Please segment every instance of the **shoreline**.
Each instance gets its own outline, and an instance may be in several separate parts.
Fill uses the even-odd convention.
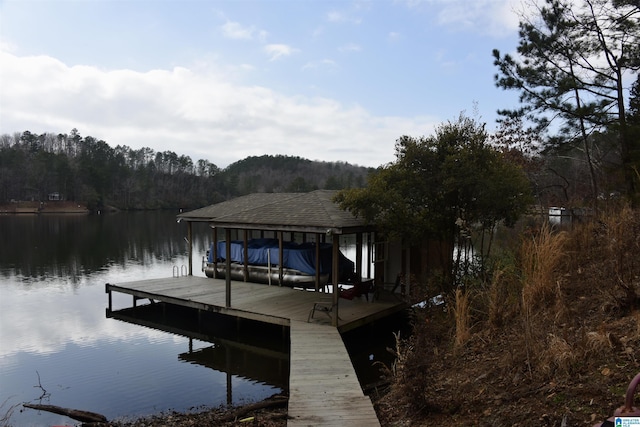
[[[0,214],[25,215],[52,214],[89,214],[90,211],[85,203],[61,201],[49,201],[45,202],[33,201],[18,201],[5,204],[0,204]]]
[[[288,396],[276,394],[263,400],[244,405],[228,407],[224,406],[208,408],[194,408],[194,412],[187,412],[169,411],[133,419],[128,419],[124,417],[105,422],[83,424],[83,426],[104,427],[164,427],[169,425],[178,427],[201,426],[223,426],[245,425],[249,421],[251,426],[268,427],[286,427],[288,418],[287,413]]]

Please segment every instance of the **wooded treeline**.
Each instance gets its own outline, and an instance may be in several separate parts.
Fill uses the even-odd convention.
[[[196,208],[254,192],[304,192],[316,189],[339,189],[364,186],[370,169],[340,162],[319,162],[291,156],[271,156],[249,157],[222,169],[207,160],[201,159],[194,162],[190,157],[170,151],[157,152],[147,147],[136,149],[119,145],[114,148],[104,141],[91,136],[82,137],[76,128],[68,134],[34,133],[29,131],[0,135],[0,204],[15,201],[46,201],[56,194],[62,199],[87,203],[91,209],[111,206],[122,209]]]

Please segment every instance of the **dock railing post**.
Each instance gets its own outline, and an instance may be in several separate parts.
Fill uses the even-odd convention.
[[[338,311],[339,289],[339,282],[338,284],[339,276],[339,235],[334,233],[332,236],[333,237],[332,242],[332,273],[333,293],[332,297],[333,309],[332,326],[337,327],[338,325],[339,314]]]
[[[106,283],[105,286],[105,291],[108,295],[108,303],[107,314],[110,314],[112,311],[112,295],[109,283]]]

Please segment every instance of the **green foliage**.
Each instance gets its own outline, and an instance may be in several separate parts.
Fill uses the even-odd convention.
[[[636,76],[636,80],[632,87],[630,92],[628,122],[629,127],[628,132],[628,138],[631,143],[629,157],[632,171],[631,174],[634,181],[634,188],[640,189],[640,74]]]
[[[636,142],[628,133],[625,114],[626,75],[639,71],[640,63],[640,6],[636,0],[586,0],[577,4],[562,0],[545,0],[542,5],[536,4],[536,15],[522,16],[520,24],[520,41],[517,49],[518,57],[494,51],[495,64],[500,71],[495,77],[497,87],[519,92],[522,106],[515,110],[504,110],[499,113],[509,117],[523,116],[534,122],[540,132],[553,128],[558,130],[556,137],[549,139],[550,144],[580,146],[584,152],[589,169],[593,200],[598,197],[597,162],[592,157],[589,139],[594,132],[607,129],[616,131],[626,195],[634,198],[639,189],[633,175],[632,150]],[[553,126],[552,121],[560,121]]]
[[[193,208],[204,206],[237,196],[254,192],[306,192],[321,188],[327,182],[336,190],[363,183],[369,169],[342,163],[313,162],[299,157],[279,156],[251,157],[233,164],[224,170],[204,159],[194,163],[190,157],[170,151],[156,152],[148,147],[136,150],[126,146],[110,147],[106,142],[89,136],[83,137],[74,128],[70,134],[34,134],[28,131],[11,135],[0,135],[0,203],[16,200],[46,201],[49,193],[61,193],[64,199],[85,202],[93,208],[108,205],[124,209]]]
[[[488,136],[483,126],[471,119],[461,115],[457,121],[442,124],[433,136],[416,138],[404,136],[396,142],[396,161],[379,169],[369,177],[367,188],[340,191],[336,199],[343,208],[376,225],[387,235],[402,239],[409,243],[416,243],[429,239],[453,242],[455,237],[472,228],[491,230],[499,220],[511,226],[531,203],[529,182],[519,166],[506,160],[502,154],[488,144]]]
[[[331,189],[336,190],[363,186],[370,169],[356,166],[341,162],[319,162],[292,156],[276,155],[278,156],[265,155],[257,157],[249,157],[229,165],[223,172],[224,179],[228,187],[239,190],[239,194],[248,194],[258,192],[307,192],[319,189]]]

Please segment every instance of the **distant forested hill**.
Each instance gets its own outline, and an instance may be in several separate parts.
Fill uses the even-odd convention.
[[[271,156],[249,157],[221,169],[207,160],[198,160],[194,163],[191,158],[171,151],[157,152],[149,148],[134,149],[124,146],[111,147],[106,142],[89,136],[83,137],[74,128],[70,134],[36,134],[29,132],[0,135],[0,204],[16,201],[45,201],[55,198],[87,203],[91,209],[110,205],[122,209],[196,208],[254,192],[305,192],[317,189],[339,189],[365,186],[368,173],[372,170],[342,162],[322,162],[288,156]]]
[[[299,157],[283,156],[266,156],[250,157],[232,164],[221,173],[230,187],[235,189],[238,194],[247,194],[257,192],[306,192],[318,189],[340,189],[366,186],[367,173],[372,169],[355,166],[347,163],[310,161]]]

